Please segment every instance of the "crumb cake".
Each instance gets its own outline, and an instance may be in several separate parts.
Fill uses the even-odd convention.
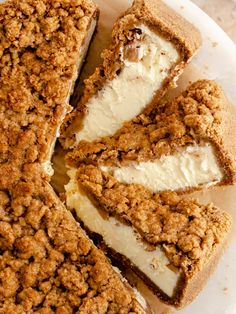
[[[119,273],[114,270],[101,250],[97,249],[87,237],[69,211],[66,210],[48,183],[38,178],[35,165],[28,165],[23,169],[27,172],[16,179],[14,184],[7,187],[1,184],[0,189],[0,249],[1,253],[0,260],[0,314],[20,314],[29,313],[48,314],[55,313],[67,314],[78,313],[82,314],[123,313],[141,314],[148,313],[139,305],[135,293]]]
[[[171,101],[160,104],[149,114],[143,114],[124,124],[122,128],[113,136],[103,138],[94,142],[82,141],[75,150],[67,155],[67,163],[70,167],[75,168],[84,164],[92,164],[104,172],[113,176],[118,182],[126,184],[141,184],[154,193],[170,190],[185,192],[215,185],[226,185],[236,183],[236,167],[235,158],[229,147],[224,131],[228,120],[228,103],[220,87],[214,81],[202,80],[194,83],[178,97]]]
[[[123,265],[132,269],[160,299],[170,305],[180,308],[193,301],[203,287],[216,266],[225,246],[226,239],[231,225],[231,218],[227,213],[211,204],[207,205],[200,205],[196,200],[185,200],[174,192],[153,193],[143,186],[135,184],[127,184],[121,183],[111,175],[92,165],[81,165],[78,170],[74,169],[69,169],[70,183],[66,186],[67,204],[68,208],[74,209],[79,219],[90,234],[105,251]]]
[[[126,121],[131,119],[143,112],[149,112],[153,106],[165,93],[169,89],[175,86],[175,82],[187,64],[191,59],[201,44],[200,33],[196,28],[159,0],[135,0],[131,8],[122,15],[115,24],[113,29],[111,46],[102,53],[103,63],[90,78],[85,81],[85,89],[76,109],[66,119],[62,129],[61,142],[66,149],[73,147],[82,140],[92,141],[103,136],[113,135],[122,125]]]
[[[19,164],[23,162],[38,162],[42,164],[47,172],[51,172],[50,161],[56,139],[59,135],[60,126],[69,108],[69,98],[72,92],[86,53],[98,19],[98,8],[91,0],[75,0],[71,1],[63,0],[10,0],[0,4],[0,36],[1,40],[0,45],[0,163],[3,164],[12,161]]]

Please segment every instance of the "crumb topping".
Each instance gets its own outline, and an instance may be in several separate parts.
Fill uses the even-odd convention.
[[[148,115],[142,114],[131,121],[125,123],[123,127],[113,136],[105,137],[100,140],[91,143],[83,141],[77,146],[73,152],[68,154],[66,159],[69,165],[73,166],[77,166],[83,163],[90,163],[98,165],[107,165],[112,166],[126,164],[135,161],[139,162],[153,160],[159,158],[163,155],[168,155],[180,148],[187,145],[193,145],[205,140],[215,142],[221,144],[222,113],[225,106],[225,99],[219,86],[215,82],[206,80],[194,83],[181,95],[169,103],[159,104],[152,113]]]
[[[230,216],[225,212],[211,205],[204,206],[193,200],[185,200],[173,192],[167,192],[159,194],[154,194],[144,187],[140,185],[132,184],[128,185],[120,183],[111,175],[102,171],[98,168],[92,165],[85,165],[78,168],[77,178],[79,186],[88,194],[92,201],[104,210],[131,225],[136,229],[145,241],[154,246],[161,245],[171,262],[176,267],[181,267],[186,275],[190,276],[196,271],[202,268],[209,258],[214,250],[216,245],[223,241],[230,228],[231,222]]]
[[[120,276],[114,271],[103,253],[95,247],[69,213],[60,202],[49,185],[39,180],[28,181],[23,177],[13,188],[0,190],[0,313],[4,314],[9,313],[19,314],[30,313],[48,314],[55,313],[68,314],[79,313],[83,314],[94,313],[140,313],[145,313],[138,304],[133,293],[121,280]]]
[[[61,118],[67,106],[66,100],[69,95],[71,87],[71,82],[75,73],[81,47],[88,27],[96,7],[90,0],[75,0],[71,1],[65,0],[10,0],[0,5],[0,139],[0,163],[5,163],[12,160],[17,163],[28,162],[42,162],[46,159],[61,122]]]

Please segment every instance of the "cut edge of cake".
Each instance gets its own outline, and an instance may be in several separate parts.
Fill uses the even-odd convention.
[[[73,169],[69,170],[70,181],[66,188],[67,207],[75,211],[78,219],[91,236],[108,255],[135,272],[154,293],[164,302],[177,308],[181,308],[192,302],[202,289],[210,276],[213,272],[226,245],[232,219],[229,214],[211,204],[201,206],[196,200],[185,200],[173,192],[158,193],[154,194],[143,187],[138,185],[127,185],[119,183],[111,176],[103,173],[94,166],[86,165],[77,170]]]
[[[105,135],[112,135],[121,127],[124,122],[133,118],[144,111],[150,111],[156,103],[170,88],[175,86],[175,82],[186,65],[191,59],[201,44],[201,37],[199,32],[196,28],[159,0],[152,1],[148,0],[138,0],[133,3],[132,7],[121,16],[115,24],[113,29],[111,46],[103,52],[103,63],[90,78],[85,81],[85,89],[76,109],[68,115],[62,127],[61,143],[67,149],[73,147],[80,141],[84,139],[93,140]]]
[[[229,104],[221,88],[215,81],[201,80],[192,84],[179,96],[172,101],[157,105],[151,114],[143,114],[128,122],[113,136],[92,142],[83,141],[71,152],[66,155],[66,162],[68,167],[76,168],[84,164],[92,164],[97,166],[102,170],[114,176],[119,182],[129,184],[139,184],[144,185],[154,193],[168,190],[172,190],[184,193],[218,185],[230,185],[236,183],[236,165],[234,153],[227,144],[229,140],[225,132],[229,119]]]

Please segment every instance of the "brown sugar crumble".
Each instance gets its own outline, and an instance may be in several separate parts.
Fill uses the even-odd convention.
[[[80,53],[80,49],[83,43],[92,18],[98,10],[91,0],[84,1],[80,0],[69,1],[65,0],[10,0],[0,5],[0,164],[12,162],[19,165],[23,162],[43,162],[49,159],[50,149],[56,137],[63,116],[68,107],[68,96],[70,95],[72,82],[77,71],[77,64]]]
[[[113,269],[103,253],[94,246],[69,212],[65,209],[48,184],[41,180],[33,179],[33,182],[26,174],[11,187],[0,189],[0,314],[24,314],[29,313],[48,314],[55,313],[59,314],[120,313],[132,313],[143,314],[144,310],[138,304],[133,293],[127,285],[122,282],[120,277]]]
[[[132,225],[139,233],[145,241],[154,246],[161,245],[172,264],[176,267],[181,267],[186,275],[191,277],[195,272],[199,271],[211,256],[217,244],[223,241],[229,231],[231,224],[231,218],[227,213],[211,205],[200,205],[196,200],[185,200],[173,192],[167,192],[154,194],[144,187],[140,185],[132,184],[128,185],[120,183],[112,176],[107,173],[103,172],[98,168],[92,165],[85,165],[78,168],[77,178],[79,186],[86,192],[97,205],[110,214],[117,217]]]

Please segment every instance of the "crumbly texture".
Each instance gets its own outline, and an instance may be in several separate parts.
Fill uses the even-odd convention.
[[[154,96],[150,104],[146,104],[145,111],[150,111],[157,102],[166,92],[166,91],[174,86],[174,78],[179,74],[189,61],[201,44],[201,37],[199,32],[195,27],[180,16],[174,11],[159,0],[135,0],[131,8],[122,15],[114,25],[112,33],[112,41],[111,46],[102,53],[103,64],[95,70],[94,74],[90,78],[85,81],[85,89],[76,109],[72,113],[68,115],[62,127],[61,144],[67,149],[74,146],[75,139],[75,135],[82,127],[84,118],[88,111],[87,104],[90,98],[105,86],[106,82],[111,80],[118,75],[124,66],[123,62],[120,57],[120,50],[132,42],[135,36],[137,24],[143,24],[149,27],[155,32],[174,44],[180,55],[180,59],[175,68],[171,69],[168,77],[163,83],[161,88]]]
[[[213,146],[224,175],[222,182],[219,184],[231,184],[236,181],[236,168],[233,156],[225,147],[223,139],[224,128],[227,122],[225,114],[228,105],[224,95],[220,87],[215,82],[204,80],[193,84],[181,95],[172,101],[156,106],[155,110],[149,115],[143,114],[129,122],[125,123],[123,127],[113,136],[109,137],[105,137],[100,140],[91,143],[83,141],[76,147],[74,151],[68,154],[66,159],[69,166],[77,167],[82,164],[88,164],[114,166],[126,165],[135,162],[149,161],[159,158],[164,155],[170,155],[180,148],[189,145],[200,145],[205,142],[210,142]]]
[[[12,162],[19,165],[23,162],[43,162],[50,158],[50,149],[58,135],[57,130],[60,126],[62,117],[68,106],[67,99],[72,89],[71,84],[76,75],[80,52],[82,46],[92,19],[97,18],[97,9],[91,0],[75,0],[71,1],[65,0],[10,0],[0,5],[0,140],[0,164]]]
[[[113,269],[103,253],[95,247],[56,196],[50,186],[44,181],[35,179],[29,180],[28,175],[22,175],[20,180],[9,188],[0,190],[0,293],[0,314],[28,314],[32,313],[45,314],[55,313],[60,314],[66,314],[79,313],[83,314],[122,313],[142,314],[144,311],[137,302],[133,293],[129,286],[122,282],[121,277]],[[32,168],[27,170],[32,172]]]
[[[103,172],[95,166],[89,165],[78,168],[77,178],[79,186],[84,190],[95,204],[100,208],[132,225],[147,243],[154,247],[160,245],[164,250],[172,265],[182,269],[186,277],[191,277],[197,272],[202,269],[209,259],[217,246],[223,242],[230,229],[231,219],[227,213],[211,205],[200,205],[196,200],[185,200],[173,192],[166,192],[159,194],[154,194],[144,187],[140,185],[132,184],[128,185],[120,183],[110,175]]]

